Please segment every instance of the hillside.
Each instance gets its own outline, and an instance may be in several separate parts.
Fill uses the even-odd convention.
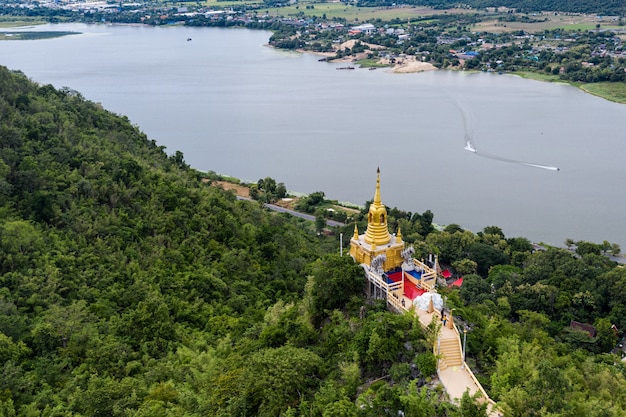
[[[179,153],[169,157],[126,119],[109,113],[74,91],[33,84],[22,74],[0,68],[0,339],[0,416],[25,415],[151,416],[170,415],[279,415],[309,408],[317,416],[333,404],[352,404],[358,386],[369,376],[376,377],[405,351],[403,343],[412,342],[411,353],[426,352],[420,326],[385,311],[384,306],[372,305],[366,318],[357,319],[362,302],[362,270],[349,259],[327,254],[326,243],[292,217],[265,213],[257,203],[237,201],[234,194],[204,184]],[[322,330],[319,326],[335,308],[345,308]],[[368,351],[368,341],[375,332],[381,351]],[[361,359],[356,361],[353,349],[359,349]],[[346,351],[341,339],[355,348]],[[334,238],[329,243],[336,250]]]
[[[123,117],[112,114],[70,90],[32,83],[23,74],[0,67],[0,416],[398,416],[485,416],[484,409],[467,397],[458,405],[449,404],[437,381],[432,332],[424,331],[413,316],[388,313],[384,303],[364,299],[362,269],[349,258],[337,256],[337,238],[317,236],[307,222],[264,211],[257,202],[238,201],[232,193],[204,183],[178,152],[170,156]],[[626,369],[617,355],[608,353],[619,338],[612,328],[626,329],[624,316],[626,272],[603,256],[604,246],[578,241],[575,250],[555,249],[534,252],[525,238],[507,238],[494,225],[475,235],[453,224],[440,233],[432,228],[432,213],[413,214],[390,208],[389,219],[415,245],[417,256],[432,251],[466,277],[460,290],[440,288],[468,335],[468,363],[507,416],[621,416],[626,410]],[[595,336],[568,325],[572,319],[595,326]]]
[[[174,367],[182,380],[195,371],[174,364],[197,359],[226,334],[241,335],[262,321],[266,308],[276,302],[301,296],[306,280],[303,267],[320,255],[320,246],[285,217],[267,215],[257,206],[236,201],[234,195],[201,184],[194,172],[186,167],[180,153],[171,157],[128,122],[82,99],[77,92],[32,84],[23,75],[0,69],[2,124],[0,128],[0,339],[0,362],[5,366],[0,382],[0,400],[12,402],[17,410],[27,406],[36,409],[61,409],[85,415],[127,415],[126,409],[140,409],[150,395],[171,395],[175,387],[159,386],[176,377],[167,367]]]

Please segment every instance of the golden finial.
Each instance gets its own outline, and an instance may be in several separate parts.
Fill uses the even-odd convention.
[[[358,230],[357,225],[355,222],[354,231],[353,239],[358,240]]]
[[[375,205],[379,205],[381,204],[380,189],[380,170],[381,169],[377,168],[377,174],[376,189],[374,199],[374,203]]]
[[[396,239],[397,244],[402,242],[402,235],[400,226],[398,224],[398,229]]]

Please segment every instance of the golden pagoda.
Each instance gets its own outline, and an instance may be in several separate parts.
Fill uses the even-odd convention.
[[[373,258],[382,254],[387,255],[383,267],[385,271],[400,267],[403,261],[401,253],[405,245],[398,230],[398,236],[390,234],[388,228],[386,207],[382,203],[380,193],[380,169],[377,169],[377,176],[375,193],[373,201],[369,208],[367,229],[365,234],[359,235],[357,226],[355,224],[354,234],[350,242],[350,254],[358,264],[365,264],[369,266]]]

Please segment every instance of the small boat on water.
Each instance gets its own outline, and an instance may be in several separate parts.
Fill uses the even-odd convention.
[[[352,66],[347,66],[345,67],[341,67],[335,68],[338,70],[353,70],[356,68]]]
[[[464,149],[471,152],[476,153],[477,151],[473,146],[469,140],[466,140],[466,147],[465,145]]]
[[[192,41],[192,38],[187,38],[187,41]]]

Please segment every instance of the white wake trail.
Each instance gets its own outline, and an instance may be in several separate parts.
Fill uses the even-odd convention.
[[[527,162],[519,160],[511,159],[489,154],[484,152],[479,152],[476,147],[474,141],[474,131],[473,127],[474,125],[471,113],[456,100],[452,100],[461,113],[463,121],[465,135],[464,136],[464,144],[465,142],[464,150],[471,152],[485,158],[503,162],[511,163],[530,167],[553,171],[561,171],[558,167],[546,165]]]

